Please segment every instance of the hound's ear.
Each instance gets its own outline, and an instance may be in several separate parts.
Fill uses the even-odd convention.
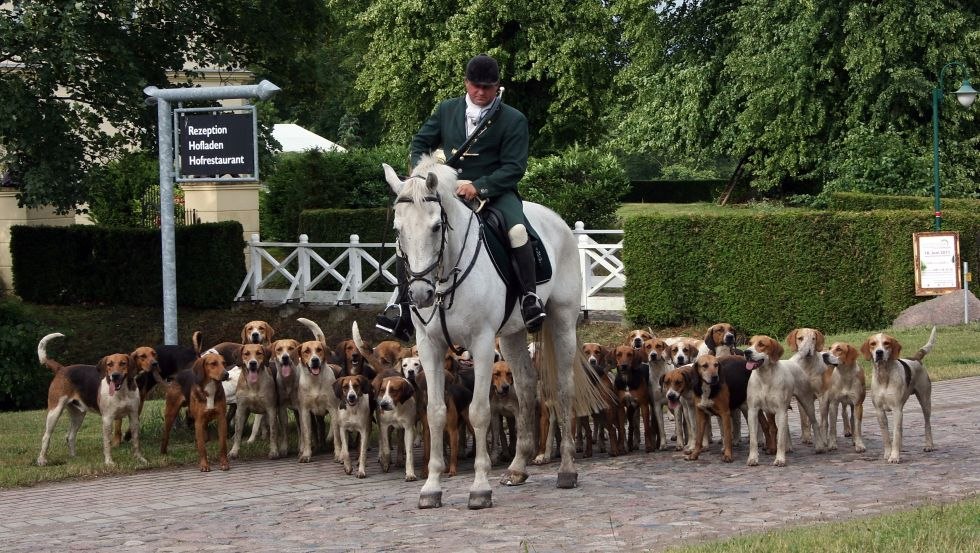
[[[664,385],[665,375],[666,377],[666,371],[663,375],[662,373],[659,379],[659,384],[662,389]]]
[[[128,356],[129,368],[127,372],[127,377],[131,379],[135,378],[137,374],[139,365],[138,361],[138,357],[134,351],[133,353]]]
[[[772,340],[772,344],[773,346],[771,352],[770,352],[773,362],[778,362],[782,357],[784,350],[781,344],[777,340]]]
[[[105,376],[107,371],[107,366],[106,368],[107,360],[108,356],[104,356],[98,361],[97,368],[101,376]]]
[[[343,396],[343,392],[342,381],[338,379],[333,382],[333,387],[336,398],[341,399]]]
[[[363,394],[370,396],[373,396],[373,391],[369,381],[367,377],[362,374],[357,376],[360,384],[360,388]]]
[[[852,365],[857,359],[858,353],[857,349],[849,344],[847,344],[845,348],[845,352],[843,358],[843,362],[847,365]]]
[[[902,347],[900,343],[892,337],[892,350],[890,354],[890,359],[896,359],[896,360],[901,358],[901,353]]]
[[[248,335],[247,329],[247,325],[242,327],[241,334],[241,338],[240,343],[245,344],[250,342]]]
[[[267,323],[265,323],[266,330],[267,330],[265,338],[270,344],[272,342],[272,338],[275,334],[275,329],[270,325]]]
[[[703,340],[705,344],[712,352],[716,349],[717,345],[714,341],[713,334],[714,326],[708,328],[708,329]]]
[[[693,390],[698,384],[700,380],[700,376],[695,366],[693,364],[687,366],[683,373],[685,378],[687,388]]]
[[[397,195],[400,193],[405,183],[399,179],[396,172],[387,164],[383,163],[382,166],[385,178],[386,181],[393,192]]]
[[[426,185],[427,189],[431,192],[435,192],[437,190],[438,182],[438,176],[433,172],[429,172],[426,177]]]
[[[401,402],[407,401],[413,397],[415,393],[414,386],[410,385],[412,384],[406,380],[406,385],[401,386]]]
[[[823,333],[816,329],[816,351],[822,351],[824,347],[825,341],[825,337]]]
[[[796,345],[797,329],[793,329],[786,337],[786,342],[789,347],[791,351],[796,352],[798,351],[798,346]],[[818,352],[823,347],[821,346],[817,348]]]
[[[872,359],[870,343],[871,339],[870,337],[864,341],[861,346],[861,352],[866,360],[870,360]]]
[[[264,365],[270,365],[274,354],[272,347],[268,346],[263,346],[264,360]]]
[[[198,357],[193,366],[192,369],[198,383],[203,382],[205,378],[204,361],[204,357]]]

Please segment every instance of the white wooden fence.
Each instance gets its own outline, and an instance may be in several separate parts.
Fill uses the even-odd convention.
[[[307,235],[301,235],[298,242],[261,242],[258,234],[253,234],[248,244],[250,265],[247,275],[236,295],[236,301],[253,301],[282,303],[293,302],[316,304],[387,304],[393,297],[392,289],[396,285],[394,243],[361,243],[357,235],[351,235],[349,243],[309,243]],[[625,280],[622,260],[619,256],[622,249],[622,230],[585,230],[583,222],[577,222],[574,231],[578,238],[579,254],[583,277],[581,307],[584,311],[595,310],[624,311],[625,305],[622,290]],[[611,236],[619,241],[612,243],[600,243],[592,237]],[[380,281],[388,291],[368,291],[372,284]]]

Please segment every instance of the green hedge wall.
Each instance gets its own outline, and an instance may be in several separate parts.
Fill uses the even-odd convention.
[[[388,208],[367,208],[365,209],[310,209],[302,211],[299,217],[299,234],[307,234],[310,242],[348,242],[351,234],[357,234],[361,242],[368,243],[385,241],[389,243],[395,241],[395,235],[390,218],[394,215],[388,213]]]
[[[115,228],[86,225],[74,225],[65,227],[12,226],[10,247],[13,264],[14,290],[19,297],[28,302],[46,304],[118,303],[134,305],[160,305],[162,301],[162,280],[160,232],[154,229]],[[177,298],[179,306],[211,308],[230,305],[245,276],[243,229],[237,221],[177,227],[175,235],[177,270]]]
[[[912,233],[932,230],[932,213],[899,210],[860,212],[802,212],[767,214],[734,213],[723,216],[674,217],[658,216],[632,218],[626,221],[623,256],[627,278],[625,295],[628,319],[635,325],[669,326],[727,321],[748,332],[782,336],[795,327],[808,326],[831,332],[886,327],[904,309],[924,299],[914,296]],[[960,213],[943,227],[961,232],[961,256],[975,268],[979,262],[976,237],[980,231],[980,213]],[[980,287],[975,280],[970,287],[976,294]]]
[[[932,216],[934,207],[934,198],[921,196],[889,196],[848,192],[831,192],[828,208],[832,210],[843,211],[867,211],[878,209],[925,211]],[[941,207],[943,211],[975,211],[980,210],[980,200],[967,198],[941,198]]]

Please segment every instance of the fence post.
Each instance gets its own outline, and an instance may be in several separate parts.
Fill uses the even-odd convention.
[[[299,238],[298,250],[298,273],[296,277],[299,282],[300,294],[299,300],[302,302],[306,295],[310,285],[310,267],[309,242],[307,234],[301,234]]]
[[[361,291],[363,279],[362,266],[362,261],[360,247],[359,235],[353,233],[350,237],[349,261],[350,273],[350,292],[351,304],[357,305],[361,303],[359,295]]]
[[[580,308],[588,314],[588,296],[591,285],[591,271],[587,253],[583,246],[588,245],[588,236],[584,234],[585,230],[584,222],[580,221],[576,221],[574,225],[574,230],[578,240],[578,249],[581,277],[581,286]]]
[[[252,233],[250,239],[248,246],[251,266],[251,298],[253,301],[258,299],[259,287],[262,281],[262,259],[258,252],[259,248],[260,237],[258,233]]]

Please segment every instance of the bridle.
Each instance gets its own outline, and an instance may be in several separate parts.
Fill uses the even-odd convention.
[[[447,275],[443,277],[444,257],[448,238],[447,229],[451,229],[446,211],[439,193],[423,197],[422,202],[434,202],[438,204],[440,212],[441,233],[439,251],[435,260],[423,269],[415,270],[410,266],[408,258],[401,253],[402,248],[399,241],[396,254],[402,262],[409,279],[405,285],[409,286],[413,282],[420,281],[432,288],[435,297],[434,302],[435,309],[430,313],[428,318],[423,317],[414,302],[410,302],[412,310],[427,327],[436,313],[440,314],[442,330],[448,346],[460,355],[465,349],[455,347],[449,335],[446,320],[446,310],[452,307],[457,289],[471,272],[481,251],[484,237],[483,224],[472,210],[469,217],[457,260]],[[474,253],[465,269],[460,269],[459,264],[465,251],[470,229],[475,218],[478,222],[477,242]],[[409,197],[399,197],[394,203],[414,203],[414,199]],[[452,282],[440,290],[439,286]],[[419,175],[410,178],[426,178]],[[434,273],[434,278],[428,276]]]

